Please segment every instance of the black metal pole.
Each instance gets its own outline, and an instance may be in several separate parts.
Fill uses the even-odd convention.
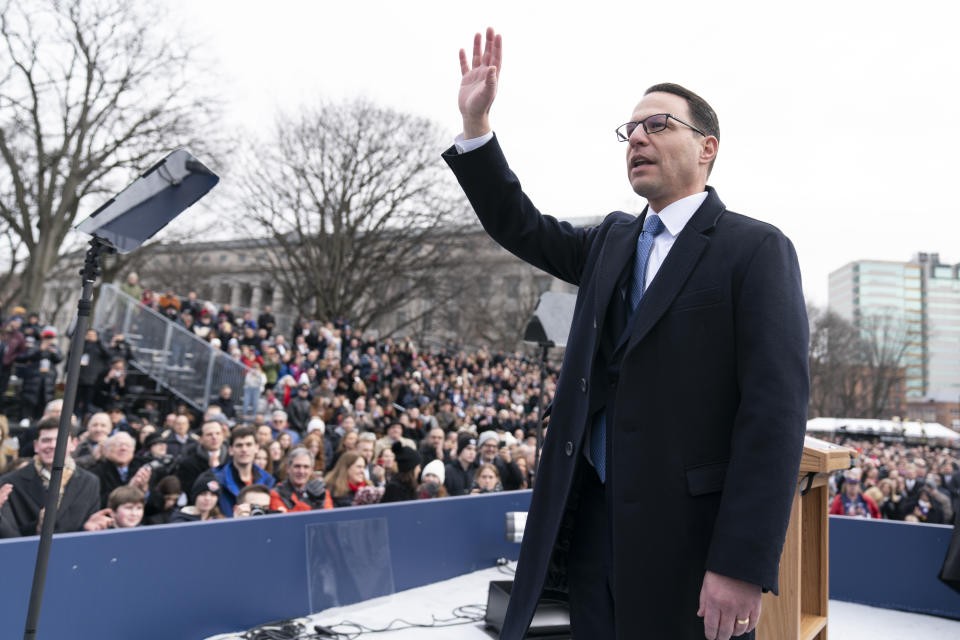
[[[534,468],[534,479],[539,468],[540,455],[543,441],[543,414],[544,410],[543,403],[543,398],[545,391],[544,385],[545,381],[545,370],[547,365],[550,343],[540,343],[541,352],[540,373],[538,396],[538,411],[537,432]]]
[[[100,271],[100,253],[111,249],[95,236],[90,242],[91,246],[86,255],[84,267],[80,273],[82,278],[82,291],[78,306],[78,315],[68,354],[67,376],[54,459],[47,494],[27,617],[23,640],[34,640],[36,635],[58,505],[66,452],[79,377],[80,363],[91,310],[93,285]]]

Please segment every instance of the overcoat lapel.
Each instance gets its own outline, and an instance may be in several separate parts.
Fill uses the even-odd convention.
[[[713,190],[709,187],[709,195],[681,232],[650,285],[644,293],[627,329],[621,337],[616,350],[617,354],[625,348],[629,351],[641,341],[669,307],[689,277],[703,252],[710,243],[709,233],[725,209]]]
[[[44,506],[46,502],[46,491],[43,486],[42,480],[36,470],[32,468],[32,473],[28,483],[22,485],[22,490],[27,497],[36,504],[39,508]],[[34,463],[33,460],[30,461],[31,467]]]
[[[635,256],[637,239],[642,225],[642,220],[645,215],[646,208],[642,214],[630,221],[617,223],[611,226],[598,259],[599,267],[596,271],[596,279],[594,285],[596,306],[594,316],[597,320],[597,328],[605,327],[606,316],[615,287],[620,276],[628,260],[632,260]],[[595,341],[595,349],[599,345],[599,341]]]

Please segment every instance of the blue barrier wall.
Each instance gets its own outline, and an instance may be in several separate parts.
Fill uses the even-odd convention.
[[[953,526],[922,524],[883,520],[867,520],[830,515],[830,598],[875,606],[930,614],[960,619],[960,594],[948,587],[937,578],[944,560],[953,530]]]
[[[247,628],[272,620],[303,616],[315,606],[341,605],[442,580],[493,566],[498,557],[516,559],[520,544],[505,542],[505,512],[528,510],[530,493],[523,491],[201,523],[189,523],[131,530],[56,535],[53,543],[37,639],[190,640]],[[0,603],[5,637],[21,637],[27,609],[38,537],[0,541]]]
[[[191,640],[254,626],[267,621],[293,617],[450,578],[492,566],[499,557],[515,559],[520,545],[505,542],[504,513],[529,509],[529,491],[494,494],[212,522],[93,533],[62,534],[54,537],[38,639],[95,639]],[[960,595],[936,580],[950,539],[951,527],[831,517],[830,580],[831,598],[960,619]],[[0,541],[0,612],[6,637],[21,637],[38,541],[35,537]]]

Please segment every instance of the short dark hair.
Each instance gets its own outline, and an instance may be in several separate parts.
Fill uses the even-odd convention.
[[[59,430],[59,418],[48,417],[42,419],[37,423],[36,428],[38,438],[41,431],[52,430]],[[68,433],[70,437],[75,437],[77,434],[77,429],[73,424],[72,420],[68,420]]]
[[[270,496],[270,490],[265,484],[252,484],[244,487],[237,495],[237,504],[242,504],[247,495],[251,493],[261,493]]]
[[[252,437],[256,440],[256,434],[254,428],[247,426],[241,426],[234,428],[230,435],[230,445],[233,445],[239,439],[247,437]]]
[[[718,118],[714,110],[707,101],[692,91],[680,85],[673,83],[660,83],[647,88],[644,95],[656,92],[669,93],[683,98],[687,104],[690,117],[693,124],[710,136],[716,137],[719,142],[720,133]],[[712,169],[716,158],[713,159],[708,168],[708,176]]]

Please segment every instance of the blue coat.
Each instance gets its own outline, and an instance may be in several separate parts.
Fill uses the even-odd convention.
[[[205,483],[212,477],[219,482],[221,489],[218,506],[225,517],[232,517],[238,494],[244,488],[238,484],[234,478],[232,460],[214,469],[210,469],[199,475],[194,484]],[[269,488],[273,488],[275,484],[274,477],[254,464],[252,465],[254,478],[252,484],[262,484]]]
[[[792,244],[777,228],[727,210],[713,189],[680,233],[628,326],[618,337],[604,334],[622,275],[634,258],[636,242],[646,210],[639,217],[614,211],[595,227],[583,229],[540,214],[523,192],[495,138],[481,148],[459,156],[453,147],[444,154],[489,236],[524,261],[580,288],[529,513],[502,639],[520,639],[529,624],[543,586],[563,586],[565,565],[559,542],[578,458],[583,452],[587,424],[598,396],[609,398],[615,413],[607,428],[607,475],[613,542],[613,591],[618,639],[636,637],[637,623],[650,638],[703,638],[703,622],[696,615],[704,571],[709,570],[777,590],[779,561],[797,481],[805,429],[809,386],[807,366],[808,329],[798,263]],[[597,354],[603,341],[616,356],[617,370],[599,370]]]

